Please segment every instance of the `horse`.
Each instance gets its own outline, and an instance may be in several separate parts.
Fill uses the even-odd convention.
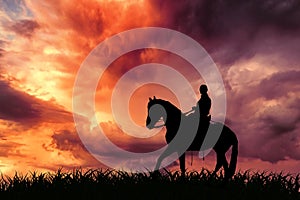
[[[149,129],[158,128],[164,126],[166,127],[166,131],[165,138],[168,145],[164,152],[160,156],[157,161],[156,165],[155,170],[159,170],[159,168],[163,160],[163,159],[167,157],[173,153],[178,153],[181,173],[184,175],[185,173],[185,155],[187,151],[200,151],[200,149],[206,136],[209,131],[204,131],[198,128],[198,123],[195,135],[189,143],[188,146],[179,147],[178,143],[172,146],[172,140],[179,135],[179,142],[187,138],[185,134],[190,130],[190,127],[186,127],[180,130],[180,124],[183,121],[189,121],[193,119],[186,115],[179,109],[174,105],[168,101],[161,99],[157,99],[154,95],[153,99],[149,98],[149,101],[147,106],[148,110],[148,114],[146,120],[146,127]],[[215,168],[213,173],[217,173],[223,165],[226,180],[230,178],[234,175],[236,168],[238,152],[238,140],[236,134],[227,126],[219,122],[213,122],[208,122],[210,130],[222,130],[217,141],[213,146],[207,148],[212,148],[216,153],[217,160]],[[231,156],[229,166],[225,154],[229,149],[232,146]],[[162,120],[164,124],[157,126],[155,125]],[[157,106],[164,109],[153,109]]]

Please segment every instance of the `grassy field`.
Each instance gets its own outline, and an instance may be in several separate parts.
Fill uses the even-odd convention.
[[[160,173],[129,173],[120,171],[108,170],[85,170],[78,169],[71,171],[63,172],[63,170],[59,170],[55,173],[41,173],[33,172],[25,175],[17,174],[11,177],[2,175],[0,182],[0,199],[101,199],[197,199],[213,199],[232,200],[236,199],[241,200],[245,199],[254,200],[262,199],[281,200],[300,200],[299,185],[300,174],[296,175],[292,175],[280,173],[264,172],[239,172],[229,181],[224,180],[222,173],[216,175],[205,169],[199,172],[194,171],[188,172],[182,177],[179,171],[172,172],[165,170]]]

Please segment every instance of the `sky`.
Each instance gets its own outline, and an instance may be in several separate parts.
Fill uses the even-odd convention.
[[[226,123],[237,135],[239,142],[238,170],[250,169],[298,173],[300,168],[300,36],[300,3],[296,0],[273,0],[261,1],[257,0],[243,1],[235,0],[223,1],[219,0],[181,1],[138,0],[134,1],[110,0],[73,1],[61,0],[30,1],[25,0],[0,0],[0,172],[8,174],[35,170],[42,171],[54,171],[61,167],[71,169],[76,167],[89,168],[107,168],[105,164],[100,162],[87,150],[80,138],[73,119],[72,94],[77,74],[82,64],[96,46],[111,36],[134,28],[147,27],[160,27],[175,30],[187,35],[203,46],[215,63],[222,77],[226,93]],[[199,84],[203,83],[203,77],[198,76],[187,61],[169,52],[153,49],[143,49],[124,54],[111,63],[98,82],[95,95],[96,125],[100,124],[107,137],[120,148],[133,152],[146,152],[153,151],[165,145],[164,129],[159,130],[157,134],[147,137],[152,132],[143,132],[141,137],[135,137],[123,131],[115,122],[112,114],[111,101],[113,90],[121,76],[138,65],[154,62],[170,66],[188,78],[196,94],[195,103],[200,96],[198,90]],[[128,104],[131,118],[138,126],[144,126],[146,117],[148,97],[156,95],[160,98],[168,100],[178,106],[179,102],[177,97],[169,88],[155,84],[148,84],[137,88],[133,93]],[[204,161],[194,156],[194,165],[189,165],[190,155],[187,159],[187,169],[214,168],[215,156],[212,151]],[[155,77],[159,76],[159,69],[150,74],[132,76],[127,83],[129,85],[146,76]],[[100,140],[97,149],[109,157],[114,153]],[[116,101],[124,104],[122,95],[126,96],[126,89]],[[170,166],[179,169],[177,161]],[[209,95],[213,96],[217,92],[209,90]],[[85,99],[81,99],[81,103],[86,104]]]

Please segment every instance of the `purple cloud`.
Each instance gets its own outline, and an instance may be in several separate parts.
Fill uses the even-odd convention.
[[[38,23],[36,21],[32,20],[21,20],[14,22],[15,23],[9,25],[7,28],[9,30],[14,32],[19,35],[29,38],[30,38],[35,31],[40,27]]]
[[[237,92],[230,88],[228,92],[229,103],[227,116],[231,126],[236,131],[240,141],[240,155],[244,157],[252,157],[275,163],[282,160],[291,159],[300,160],[300,145],[299,147],[300,138],[299,134],[300,130],[300,113],[299,104],[300,100],[299,95],[300,91],[299,80],[300,71],[282,71],[274,74],[265,79],[261,80],[258,84],[241,88],[244,90]]]
[[[204,0],[200,1],[183,1],[175,4],[171,0],[164,1],[156,0],[153,4],[161,16],[162,20],[159,25],[175,29],[187,34],[195,39],[203,45],[218,63],[228,66],[242,59],[250,59],[258,53],[265,53],[272,52],[276,49],[266,49],[262,46],[268,46],[268,40],[271,39],[277,41],[277,44],[281,43],[281,38],[285,36],[289,36],[289,38],[297,38],[300,31],[300,3],[297,1],[282,1],[278,0],[272,1],[261,1],[257,0],[245,1],[234,0],[228,1],[212,0],[208,1]],[[296,52],[296,45],[293,45],[289,52],[295,51],[292,54],[293,56]],[[287,49],[278,49],[280,51]],[[298,49],[300,41],[298,41]]]
[[[30,125],[37,124],[41,122],[56,123],[73,122],[72,113],[66,111],[62,108],[55,104],[56,103],[41,100],[24,92],[15,89],[10,86],[10,82],[5,80],[0,80],[0,106],[1,104],[0,111],[0,119],[13,121],[18,123],[24,126]]]
[[[0,113],[0,119],[16,121],[18,122],[26,120],[33,120],[39,118],[40,114],[40,111],[34,107],[34,100],[35,98],[23,92],[19,91],[16,90],[11,87],[8,82],[7,82],[0,80],[0,106],[1,104]]]
[[[285,96],[287,96],[289,92],[300,92],[300,71],[292,70],[293,71],[288,71],[275,73],[275,74],[268,78],[261,81],[258,87],[260,95],[261,95],[267,99],[267,100],[272,99],[276,99]]]

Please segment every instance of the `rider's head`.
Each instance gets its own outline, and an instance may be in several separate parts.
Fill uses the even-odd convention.
[[[204,84],[200,86],[199,90],[201,94],[203,94],[207,93],[208,89],[206,85],[204,85]]]

